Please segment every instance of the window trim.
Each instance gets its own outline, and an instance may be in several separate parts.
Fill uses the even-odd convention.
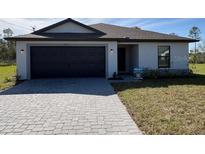
[[[159,70],[161,68],[170,68],[171,66],[171,56],[170,52],[171,54],[171,49],[170,45],[159,45],[158,48],[157,52],[158,56],[158,66]],[[167,56],[160,56],[159,53],[159,48],[161,47],[168,47],[169,49],[169,55]],[[168,65],[166,66],[160,66],[159,63],[159,57],[169,57]]]

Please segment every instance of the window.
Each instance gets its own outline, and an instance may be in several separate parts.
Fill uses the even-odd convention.
[[[158,68],[169,68],[170,66],[170,46],[158,46]]]

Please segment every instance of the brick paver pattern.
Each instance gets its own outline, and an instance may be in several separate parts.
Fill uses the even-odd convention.
[[[142,134],[131,118],[111,86],[107,80],[98,78],[89,78],[85,79],[81,79],[57,79],[35,80],[26,81],[10,89],[0,93],[0,134],[16,134],[35,135],[39,134],[48,135],[83,134],[123,134]]]

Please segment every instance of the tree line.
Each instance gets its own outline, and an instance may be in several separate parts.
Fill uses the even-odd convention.
[[[0,62],[14,62],[16,58],[15,47],[15,42],[13,41],[7,41],[4,39],[2,38],[6,37],[10,37],[13,36],[13,32],[10,28],[6,28],[8,29],[4,29],[3,32],[2,30],[3,34],[0,34]]]
[[[201,41],[200,43],[195,42],[195,46],[193,51],[193,48],[191,51],[190,49],[189,56],[189,62],[192,63],[205,63],[205,41],[202,40],[201,35],[201,30],[197,27],[195,26],[191,28],[189,32],[189,35],[188,36],[194,39]]]

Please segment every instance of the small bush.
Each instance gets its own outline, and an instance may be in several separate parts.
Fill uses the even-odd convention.
[[[194,75],[194,73],[192,69],[189,69],[188,75],[189,77],[193,77]]]
[[[193,70],[191,69],[189,69],[189,74],[193,74]]]
[[[143,73],[142,72],[142,77],[145,79],[150,79],[165,78],[172,78],[181,77],[185,77],[192,76],[193,73],[189,72],[191,71],[183,70],[185,71],[181,70],[177,71],[178,70],[168,70],[170,69],[164,70],[155,69],[157,70],[151,70],[145,69]]]
[[[13,60],[6,60],[8,61],[4,60],[0,60],[0,66],[6,66],[15,65],[15,61]]]
[[[5,83],[11,82],[13,80],[11,78],[7,77],[5,77],[4,82]]]
[[[113,79],[116,79],[117,77],[117,73],[115,71],[113,74]]]
[[[159,74],[159,70],[151,70],[145,69],[142,74],[142,76],[143,78],[154,79],[158,78],[160,73]]]
[[[123,78],[119,76],[116,72],[114,72],[112,78],[108,78],[108,80],[123,80]]]
[[[21,77],[20,75],[16,75],[15,77],[16,81],[19,81]]]

